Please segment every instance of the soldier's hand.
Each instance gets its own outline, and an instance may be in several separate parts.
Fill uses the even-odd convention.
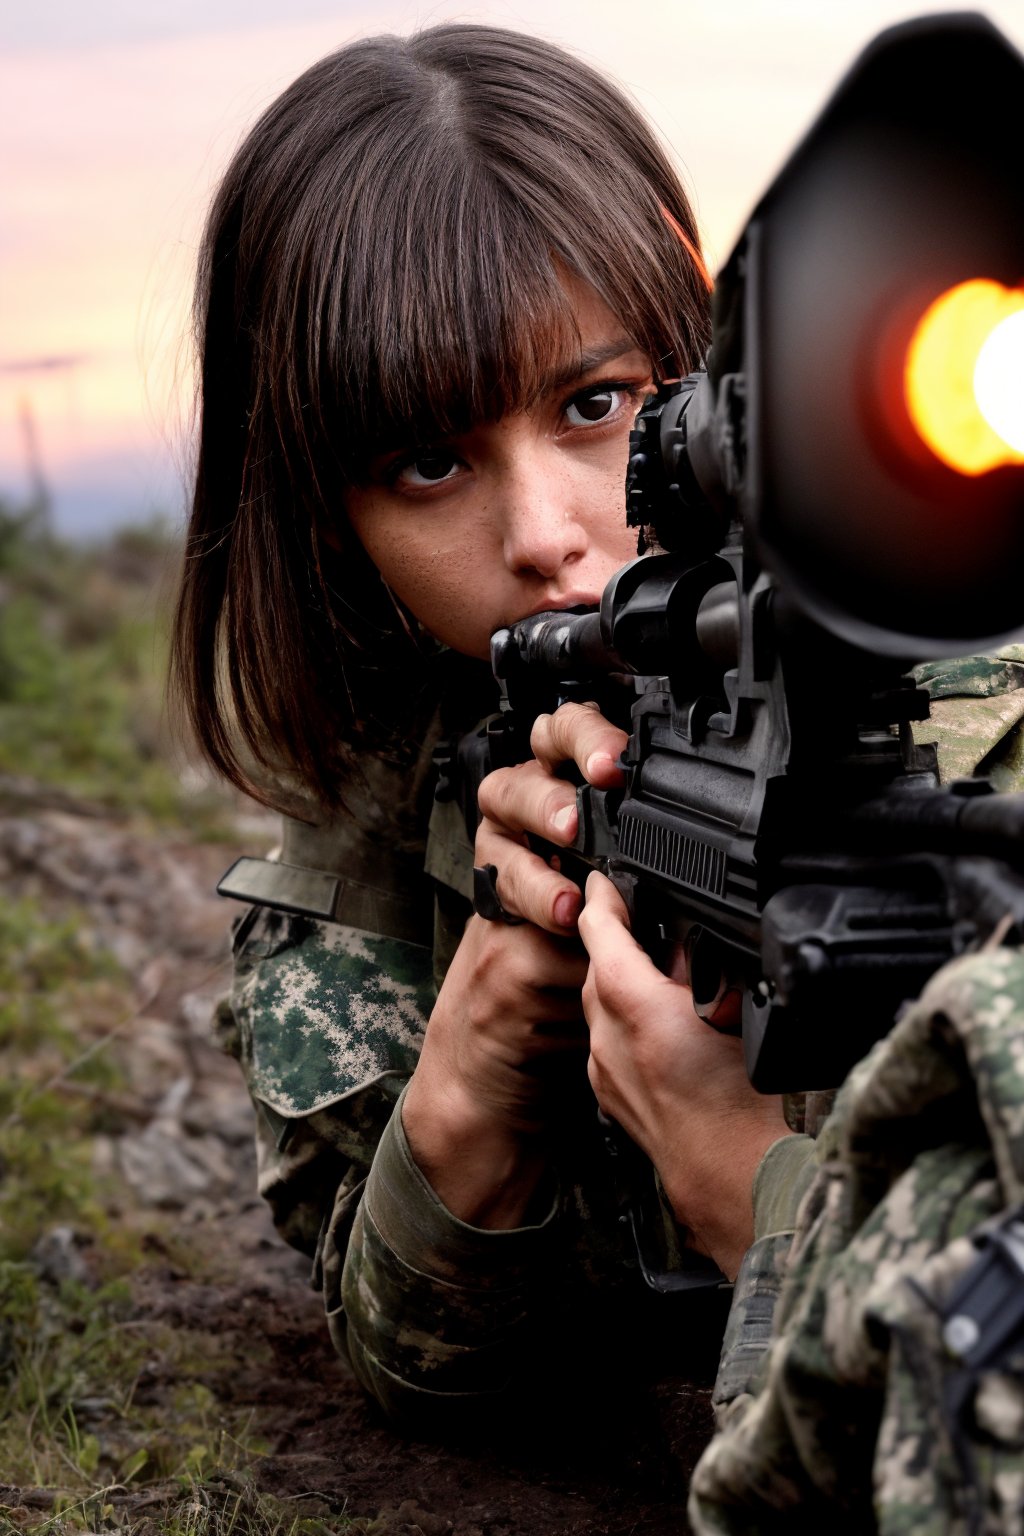
[[[497,900],[516,924],[471,918],[431,1015],[419,1064],[403,1102],[403,1123],[413,1157],[449,1211],[477,1226],[510,1227],[523,1222],[541,1184],[546,1161],[545,1134],[551,1118],[563,1112],[566,1076],[584,1077],[588,1045],[580,994],[588,963],[575,932],[583,898],[575,885],[527,847],[527,834],[534,833],[561,847],[572,843],[576,829],[575,790],[555,773],[559,765],[573,759],[592,783],[609,788],[622,778],[616,763],[627,737],[588,706],[566,705],[553,715],[539,717],[530,736],[534,757],[528,764],[489,774],[477,796],[482,817],[475,848],[476,866],[495,866]]]
[[[554,934],[574,933],[583,898],[577,887],[527,846],[527,834],[534,834],[561,848],[570,846],[577,832],[575,787],[555,774],[562,764],[574,761],[587,781],[600,788],[613,788],[623,781],[618,761],[628,736],[601,716],[594,705],[565,704],[555,714],[538,716],[531,734],[532,760],[522,765],[496,770],[483,781],[478,796],[481,821],[476,840],[475,863],[480,867],[491,865],[497,870],[496,892],[504,909]]]
[[[587,960],[576,938],[556,938],[530,923],[511,927],[472,916],[455,955],[428,1024],[420,1059],[403,1102],[403,1124],[414,1160],[450,1213],[478,1227],[516,1227],[525,1221],[547,1164],[546,1132],[550,1117],[563,1112],[567,1074],[584,1080],[588,1046],[580,996]]]
[[[590,706],[568,705],[536,721],[531,737],[532,761],[488,775],[479,792],[480,821],[474,863],[497,869],[495,891],[504,913],[520,921],[514,925],[471,918],[431,1016],[419,1064],[403,1102],[403,1123],[413,1157],[449,1211],[475,1226],[508,1227],[521,1224],[532,1206],[546,1163],[545,1136],[551,1118],[564,1112],[566,1077],[584,1078],[588,1044],[580,994],[588,963],[575,931],[583,897],[576,886],[527,846],[527,834],[536,834],[558,846],[569,846],[576,833],[575,790],[555,773],[560,764],[574,760],[591,783],[610,788],[622,779],[616,763],[627,737]]]
[[[689,988],[661,974],[630,934],[625,906],[611,882],[597,873],[589,877],[579,931],[591,959],[582,1002],[590,1031],[590,1079],[600,1104],[655,1164],[678,1221],[691,1233],[694,1246],[711,1255],[726,1274],[733,1277],[753,1236],[752,1185],[757,1166],[769,1145],[788,1133],[780,1099],[755,1093],[747,1078],[740,1041],[708,1026],[695,1013]]]

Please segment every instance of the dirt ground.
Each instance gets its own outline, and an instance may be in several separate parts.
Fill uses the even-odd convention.
[[[330,1347],[319,1298],[308,1288],[308,1262],[279,1243],[255,1191],[249,1103],[235,1064],[220,1054],[209,1039],[210,1006],[227,981],[226,932],[233,908],[212,894],[215,880],[233,856],[230,849],[150,834],[58,805],[0,815],[0,883],[7,892],[35,895],[49,907],[81,909],[139,984],[142,1006],[120,1045],[129,1060],[135,1104],[122,1132],[98,1140],[97,1161],[124,1182],[126,1206],[159,1208],[200,1263],[183,1267],[153,1239],[148,1262],[132,1282],[138,1317],[188,1329],[229,1355],[232,1407],[250,1408],[270,1449],[250,1471],[261,1490],[303,1500],[306,1512],[375,1518],[374,1532],[424,1536],[673,1536],[688,1528],[684,1516],[686,1477],[709,1431],[708,1393],[671,1380],[652,1388],[626,1412],[582,1422],[523,1426],[514,1443],[455,1446],[409,1441],[392,1431]],[[273,821],[249,814],[237,834],[251,852],[263,851],[273,839]],[[175,1385],[154,1368],[137,1386],[151,1404],[170,1401]],[[223,1401],[225,1373],[219,1370],[216,1389]]]

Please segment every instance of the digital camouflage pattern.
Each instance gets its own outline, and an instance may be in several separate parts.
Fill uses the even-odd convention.
[[[613,1188],[580,1053],[577,1094],[567,1093],[562,1124],[551,1148],[551,1177],[535,1226],[503,1232],[480,1231],[456,1220],[438,1200],[409,1155],[396,1105],[415,1064],[429,1011],[470,909],[463,895],[473,855],[463,830],[442,816],[432,820],[425,861],[436,877],[447,876],[433,899],[434,950],[356,928],[255,907],[235,931],[235,989],[218,1013],[222,1042],[241,1062],[256,1108],[259,1187],[283,1236],[313,1259],[313,1282],[322,1293],[331,1339],[393,1419],[432,1432],[478,1422],[482,1404],[507,1405],[519,1387],[550,1378],[552,1360],[562,1361],[561,1380],[582,1380],[588,1361],[567,1364],[580,1343],[591,1358],[593,1337],[614,1335],[602,1352],[602,1375],[611,1374],[617,1335],[635,1352],[649,1300]],[[284,850],[293,864],[299,848],[315,853],[322,868],[331,848],[343,873],[356,866],[361,881],[398,884],[405,871],[355,847],[352,823],[327,830],[316,848],[310,827],[285,825]],[[722,1327],[720,1314],[710,1327],[702,1319],[701,1368],[709,1380],[715,1366],[705,1343]],[[630,1317],[629,1333],[607,1319]]]
[[[1016,951],[999,949],[961,958],[942,970],[897,1026],[850,1075],[817,1150],[818,1173],[803,1206],[782,1292],[773,1343],[753,1387],[724,1408],[722,1428],[696,1468],[689,1515],[700,1536],[810,1529],[827,1520],[829,1531],[890,1536],[1019,1536],[1024,1528],[1024,1361],[1020,1347],[981,1373],[966,1372],[943,1344],[944,1309],[953,1289],[979,1257],[971,1234],[1024,1199],[1024,958]]]
[[[322,1248],[324,1293],[332,1335],[343,1318],[334,1342],[348,1355],[361,1381],[394,1418],[430,1421],[432,1432],[459,1426],[468,1403],[468,1418],[479,1414],[481,1397],[503,1393],[522,1371],[536,1325],[538,1281],[557,1259],[557,1206],[552,1200],[535,1225],[512,1232],[481,1233],[450,1217],[412,1161],[398,1115],[391,1118],[376,1154],[363,1197],[347,1231],[348,1211],[337,1210]],[[417,1223],[411,1231],[408,1210],[410,1192],[416,1192]]]
[[[786,1272],[793,1235],[792,1228],[757,1239],[746,1253],[735,1283],[734,1294],[723,1338],[721,1357],[712,1399],[717,1411],[744,1395],[757,1377],[771,1343],[776,1308]]]
[[[238,1028],[238,1050],[253,1096],[285,1117],[304,1116],[335,1102],[387,1071],[412,1073],[434,997],[431,950],[400,940],[367,933],[348,925],[260,909],[236,952],[236,971],[232,1005]]]
[[[1006,646],[993,656],[976,656],[926,664],[914,670],[916,680],[931,696],[931,718],[915,726],[916,740],[936,742],[941,780],[984,773],[1002,790],[1024,790],[1024,732],[1019,727],[1024,715],[1024,646]],[[796,1136],[770,1150],[759,1169],[754,1191],[757,1238],[737,1278],[714,1395],[717,1413],[726,1422],[733,1403],[748,1403],[773,1334],[772,1317],[787,1269],[787,1256],[799,1205],[813,1172],[810,1143]],[[743,1515],[748,1525],[709,1525],[707,1529],[760,1529],[749,1510]],[[830,1147],[830,1129],[819,1144],[819,1158]]]

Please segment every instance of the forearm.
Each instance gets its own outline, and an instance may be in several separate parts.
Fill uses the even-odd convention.
[[[434,1195],[454,1218],[476,1228],[494,1230],[522,1227],[534,1211],[545,1176],[547,1161],[542,1138],[533,1126],[517,1126],[467,1091],[462,1083],[450,1076],[435,1081],[429,1071],[417,1070],[401,1102],[402,1127],[409,1155]]]
[[[762,1161],[777,1142],[793,1140],[780,1116],[770,1115],[767,1111],[735,1119],[732,1124],[724,1115],[720,1125],[707,1127],[709,1135],[685,1134],[665,1141],[665,1168],[658,1169],[678,1220],[692,1235],[694,1246],[712,1256],[729,1279],[734,1279],[755,1236],[755,1181]],[[695,1119],[693,1131],[699,1131],[701,1123]]]
[[[554,1201],[534,1224],[507,1230],[484,1230],[459,1220],[443,1205],[411,1157],[398,1112],[381,1142],[359,1204],[339,1203],[321,1246],[325,1304],[334,1342],[348,1357],[361,1382],[395,1419],[437,1428],[473,1415],[482,1399],[500,1400],[526,1373],[530,1345],[543,1304],[540,1281],[548,1268],[558,1220]]]

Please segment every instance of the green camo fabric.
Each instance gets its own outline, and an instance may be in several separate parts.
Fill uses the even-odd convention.
[[[878,1297],[896,1295],[914,1305],[915,1266],[935,1249],[936,1274],[943,1273],[943,1243],[954,1231],[965,1232],[1016,1195],[1015,1175],[1008,1174],[1002,1192],[991,1182],[987,1142],[970,1089],[962,1126],[975,1128],[975,1139],[931,1146],[914,1162],[918,1113],[927,1111],[923,1098],[887,1129],[850,1106],[862,1077],[855,1073],[816,1151],[825,1168],[803,1214],[800,1243],[790,1266],[790,1248],[797,1203],[816,1167],[810,1147],[793,1140],[786,1160],[770,1154],[758,1174],[754,1210],[791,1214],[782,1232],[771,1221],[748,1253],[737,1279],[714,1396],[723,1432],[710,1448],[695,1480],[691,1517],[700,1532],[770,1531],[818,1526],[823,1518],[843,1531],[1024,1531],[1024,1516],[1003,1519],[1024,1474],[1024,1393],[1002,1381],[982,1384],[976,1411],[1022,1427],[1019,1442],[1009,1438],[990,1525],[985,1494],[970,1495],[958,1463],[941,1495],[930,1484],[930,1453],[937,1444],[935,1365],[945,1357],[940,1342],[918,1332],[912,1368],[898,1350],[872,1354]],[[931,718],[915,727],[916,740],[936,742],[942,781],[982,773],[1004,792],[1024,790],[1024,646],[1010,645],[995,653],[924,664],[913,675],[931,697]],[[982,969],[976,989],[957,991],[962,1010],[988,1007],[995,987],[1004,1016],[999,1034],[976,1034],[1004,1065],[1003,1093],[1024,1127],[1024,1097],[1017,1085],[1017,1063],[1024,1054],[1016,1011],[1024,1002],[1014,971],[1020,962],[1002,955],[960,964]],[[872,1084],[897,1087],[898,1039],[916,1027],[907,1022],[875,1050]],[[848,1193],[874,1158],[878,1186],[853,1214]],[[861,1168],[845,1162],[839,1142],[856,1134]],[[840,1332],[823,1336],[824,1318],[838,1318],[839,1296],[847,1298]],[[953,1254],[956,1274],[970,1258],[962,1241]],[[783,1285],[787,1288],[778,1331],[774,1316]],[[907,1438],[902,1413],[917,1423],[918,1433]],[[842,1342],[842,1366],[830,1351]],[[964,1524],[971,1499],[975,1525]],[[913,1321],[930,1316],[923,1302]],[[902,1317],[892,1337],[904,1338]],[[917,1059],[928,1070],[926,1046]],[[900,1494],[882,1492],[896,1481]]]
[[[908,1014],[851,1074],[818,1145],[819,1172],[804,1202],[783,1286],[774,1339],[752,1392],[739,1396],[723,1411],[724,1424],[694,1472],[689,1515],[700,1536],[809,1531],[826,1523],[830,1532],[903,1536],[1018,1536],[1024,1527],[1024,1380],[1020,1355],[968,1380],[959,1412],[950,1405],[959,1367],[943,1346],[941,1308],[978,1253],[969,1235],[1024,1195],[1024,956],[1000,948],[954,961],[936,976]]]
[[[915,726],[916,741],[937,741],[941,776],[944,781],[983,772],[1001,792],[1024,790],[1024,733],[1017,729],[1024,717],[1024,645],[1009,645],[992,655],[974,656],[921,665],[912,673],[920,686],[929,692],[932,718]]]
[[[346,925],[262,910],[237,948],[233,1010],[238,1030],[237,1048],[252,1094],[285,1117],[311,1114],[389,1071],[412,1072],[434,996],[431,951],[418,945],[365,932]]]

